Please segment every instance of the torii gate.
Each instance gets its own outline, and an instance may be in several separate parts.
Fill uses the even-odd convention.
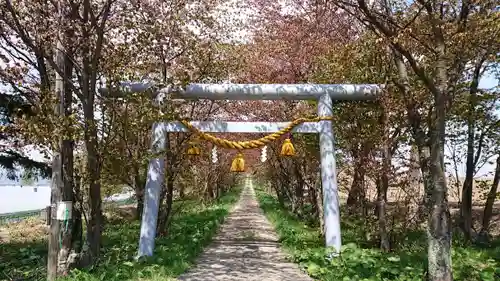
[[[232,100],[318,100],[318,117],[333,117],[333,100],[373,100],[380,91],[382,87],[372,84],[363,85],[341,84],[190,84],[184,89],[165,88],[160,90],[156,101],[161,102],[165,95],[170,95],[174,98],[189,99]],[[291,131],[299,133],[319,133],[321,176],[323,191],[325,234],[325,243],[327,247],[332,247],[340,254],[341,240],[339,203],[335,158],[334,137],[331,120],[322,120],[318,122],[305,122],[296,127]],[[145,190],[144,207],[141,224],[138,257],[145,256],[152,256],[155,242],[160,193],[164,177],[165,158],[150,159]],[[237,122],[211,121],[201,122],[195,121],[190,123],[202,132],[223,133],[275,133],[289,124],[285,122]],[[152,130],[152,153],[158,153],[165,149],[166,134],[170,132],[188,132],[187,128],[180,122],[154,123]],[[152,86],[145,84],[129,84],[127,89],[133,92],[144,91]]]

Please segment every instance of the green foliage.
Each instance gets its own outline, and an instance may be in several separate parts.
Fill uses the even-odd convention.
[[[19,118],[23,115],[32,115],[33,113],[30,105],[21,97],[10,92],[0,91],[0,141],[7,141],[8,145],[0,149],[0,168],[5,170],[6,177],[12,179],[19,179],[15,172],[20,168],[22,168],[34,177],[41,177],[45,178],[49,176],[51,171],[50,167],[45,163],[34,161],[22,154],[18,149],[17,143],[19,140],[18,129],[15,125],[15,118]]]
[[[140,222],[114,221],[105,227],[101,262],[97,267],[86,270],[75,270],[68,276],[62,279],[67,281],[128,280],[169,280],[180,274],[193,264],[194,260],[208,244],[228,213],[231,206],[237,201],[241,188],[233,188],[218,200],[209,205],[204,205],[194,199],[175,202],[173,207],[179,210],[174,217],[167,236],[156,239],[155,252],[153,257],[144,259],[137,262],[134,260],[137,250],[140,226]],[[20,277],[24,280],[45,280],[46,256],[47,247],[45,241],[39,241],[32,244],[0,244],[0,272],[5,274],[0,276],[0,280],[11,280]]]
[[[16,173],[20,167],[32,174],[33,177],[38,178],[48,178],[52,171],[50,166],[46,163],[36,161],[32,160],[28,157],[16,151],[10,149],[5,151],[1,151],[0,160],[0,168],[4,169],[6,177],[12,180],[16,180],[19,178]]]
[[[331,259],[327,258],[331,252],[323,246],[323,241],[318,228],[312,228],[306,225],[280,206],[277,200],[263,191],[258,189],[257,193],[260,204],[266,215],[275,227],[280,237],[280,241],[290,255],[292,260],[300,265],[312,277],[323,281],[334,280],[365,281],[396,280],[400,281],[425,280],[426,268],[426,245],[423,233],[407,233],[402,246],[390,253],[384,253],[376,248],[371,248],[367,245],[363,245],[362,223],[349,218],[344,217],[342,222],[343,246],[341,257]],[[463,246],[456,243],[453,248],[453,269],[455,280],[499,280],[500,276],[500,246],[484,249]]]
[[[45,258],[47,251],[47,247],[45,241],[34,241],[29,243],[0,243],[0,280],[5,281],[15,280],[19,278],[18,280],[46,280],[46,262]]]
[[[34,185],[36,180],[36,176],[33,172],[32,170],[24,170],[22,175],[21,176],[21,185],[26,186],[30,186]]]

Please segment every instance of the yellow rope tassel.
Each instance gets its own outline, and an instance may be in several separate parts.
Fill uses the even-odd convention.
[[[272,142],[277,140],[282,136],[292,131],[297,126],[305,122],[318,122],[324,120],[333,120],[333,117],[327,116],[323,117],[299,118],[294,120],[285,127],[278,131],[257,139],[245,141],[233,141],[221,138],[215,136],[201,131],[192,125],[189,121],[185,120],[180,121],[189,131],[195,134],[198,138],[212,143],[219,147],[230,149],[237,149],[239,150],[261,148]],[[243,155],[240,151],[233,161],[231,167],[231,171],[236,172],[244,172],[244,162]],[[295,155],[295,148],[288,137],[283,144],[281,154],[285,156],[291,156]],[[200,149],[193,143],[191,143],[191,147],[187,151],[189,155],[200,155]]]
[[[237,149],[239,150],[260,148],[272,142],[278,140],[282,136],[292,131],[294,127],[302,123],[307,122],[316,122],[324,120],[333,120],[333,117],[315,117],[311,118],[300,118],[293,121],[287,126],[279,131],[265,136],[258,139],[251,140],[247,141],[233,141],[216,137],[215,136],[201,131],[192,125],[189,121],[185,120],[180,121],[187,129],[193,133],[198,135],[200,139],[211,142],[219,147],[230,149]]]
[[[238,152],[238,153],[232,162],[230,171],[233,172],[244,172],[245,167],[244,166],[244,161],[243,154],[240,152]]]
[[[282,156],[295,156],[295,149],[290,139],[291,138],[286,138],[282,146],[281,153]]]
[[[187,154],[189,155],[196,156],[200,155],[201,152],[199,147],[193,142],[192,143],[191,141],[190,146],[187,150]]]

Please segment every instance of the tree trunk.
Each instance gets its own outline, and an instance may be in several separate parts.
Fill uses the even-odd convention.
[[[428,240],[428,281],[452,281],[451,254],[451,229],[449,208],[447,200],[447,189],[444,168],[444,150],[446,115],[446,97],[445,92],[447,80],[444,43],[442,36],[438,36],[439,30],[434,29],[437,38],[435,42],[439,51],[439,58],[436,67],[437,71],[436,78],[438,87],[431,91],[434,95],[435,114],[431,126],[430,147],[426,142],[427,138],[422,128],[421,117],[415,102],[411,98],[407,70],[400,53],[393,49],[391,50],[398,70],[399,78],[398,87],[403,91],[403,95],[408,98],[408,118],[419,153],[420,168],[422,172],[425,194],[420,214],[428,214],[427,236]]]
[[[294,199],[296,207],[296,211],[300,212],[302,208],[303,204],[304,184],[304,180],[302,177],[298,163],[293,162],[294,167],[297,180],[296,185],[294,191]]]
[[[462,201],[460,206],[461,218],[461,225],[466,239],[471,240],[472,238],[473,225],[472,218],[472,202],[474,174],[476,166],[475,147],[476,112],[475,108],[477,103],[477,93],[479,84],[479,80],[484,59],[480,59],[476,65],[473,76],[469,92],[467,122],[468,131],[467,138],[467,149],[466,172],[466,177],[464,181],[462,192]],[[481,152],[481,147],[479,147],[477,152]],[[481,156],[478,153],[477,157]]]
[[[409,186],[410,188],[409,193],[415,195],[418,199],[422,198],[420,197],[422,187],[421,186],[422,181],[421,176],[421,174],[419,162],[419,157],[418,148],[413,144],[411,147],[410,156],[409,179]]]
[[[183,181],[179,181],[179,197],[180,199],[184,199],[185,197],[185,182]]]
[[[307,177],[308,195],[308,200],[312,207],[312,211],[315,217],[318,218],[319,208],[317,200],[317,192],[314,180],[315,179],[310,177]],[[318,221],[319,223],[319,218]]]
[[[387,252],[390,250],[390,243],[387,228],[386,212],[388,177],[385,175],[380,175],[377,181],[377,214],[379,231],[380,245],[381,250]]]
[[[409,163],[408,178],[408,189],[404,191],[406,191],[406,197],[404,201],[408,209],[408,217],[413,219],[411,220],[418,223],[422,223],[425,218],[424,207],[420,203],[424,202],[422,191],[423,191],[421,172],[419,161],[419,151],[416,145],[412,144],[411,146]]]
[[[58,255],[59,251],[59,244],[60,222],[56,218],[57,206],[57,202],[61,201],[62,177],[62,167],[61,154],[56,152],[53,157],[52,162],[52,171],[51,194],[51,216],[48,243],[47,277],[47,280],[52,281],[56,279],[57,277]]]
[[[73,249],[75,253],[79,253],[82,251],[83,243],[83,229],[82,210],[79,208],[74,207],[74,220],[72,238],[73,245]]]
[[[358,154],[355,159],[354,176],[352,184],[348,195],[347,202],[347,206],[351,207],[356,206],[362,206],[365,199],[365,174],[366,170],[365,165],[367,164],[363,161],[367,158],[365,156],[367,154],[364,148],[363,151]]]
[[[316,190],[316,200],[318,208],[318,220],[320,224],[320,227],[321,235],[325,235],[324,211],[323,196],[323,192],[320,172],[319,171],[316,175],[315,183],[314,187]]]
[[[87,218],[85,216],[83,197],[81,194],[82,188],[82,181],[79,169],[74,169],[73,179],[74,185],[74,203],[73,207],[74,217],[74,222],[72,230],[72,243],[73,241],[72,251],[69,257],[70,262],[69,263],[70,268],[82,268],[87,267],[92,264],[91,258],[89,252],[83,252],[83,248],[84,242],[83,235],[84,223],[87,222]]]
[[[469,161],[467,158],[467,166],[466,177],[462,189],[462,193],[460,207],[460,225],[464,234],[465,240],[470,241],[472,237],[472,204],[473,174],[469,172]]]
[[[104,221],[101,208],[102,204],[100,178],[100,163],[98,147],[98,140],[96,124],[94,116],[94,107],[95,95],[90,77],[91,75],[90,63],[87,57],[83,57],[82,86],[82,99],[84,119],[84,142],[87,155],[86,168],[89,182],[88,187],[90,215],[87,227],[87,241],[89,246],[91,263],[96,262],[100,255],[102,229]]]
[[[216,169],[216,184],[215,188],[216,196],[217,200],[222,194],[221,190],[223,182],[222,181],[223,177],[221,176],[220,165],[218,165]]]
[[[101,245],[101,240],[103,221],[101,206],[102,206],[100,176],[100,169],[97,138],[97,131],[94,116],[93,96],[84,104],[84,116],[85,120],[84,133],[85,143],[87,154],[87,165],[86,169],[89,174],[89,193],[90,216],[87,229],[87,238],[91,255],[93,261],[95,261],[99,258]]]
[[[404,63],[402,55],[396,50],[392,48],[388,48],[388,52],[392,54],[398,72],[399,78],[396,85],[401,90],[404,97],[407,97],[407,116],[415,143],[413,148],[416,148],[418,161],[421,173],[421,177],[417,175],[416,169],[411,175],[415,175],[419,180],[418,184],[415,186],[420,190],[420,179],[422,179],[424,189],[424,193],[422,197],[422,204],[420,204],[418,212],[419,216],[419,221],[424,219],[428,213],[430,208],[428,200],[431,196],[430,183],[430,175],[429,166],[430,150],[426,143],[427,136],[426,135],[422,128],[422,117],[418,110],[418,106],[411,95],[409,78],[406,66]],[[410,167],[414,168],[415,166]]]
[[[157,232],[160,235],[166,235],[168,232],[168,227],[172,210],[173,201],[173,197],[174,181],[171,175],[167,175],[166,180],[166,197],[165,204],[162,209],[159,219],[158,223]]]
[[[69,126],[65,126],[63,135],[64,137],[61,144],[62,150],[61,158],[62,157],[63,180],[62,201],[71,202],[73,206],[76,202],[74,196],[73,183],[74,163],[73,152],[74,142],[71,138],[71,134]],[[68,275],[70,268],[74,265],[70,260],[70,256],[73,246],[73,225],[75,222],[74,214],[71,219],[63,220],[64,226],[60,231],[62,231],[61,236],[62,240],[58,260],[58,275]],[[69,117],[72,113],[72,96],[71,85],[68,85],[69,78],[72,74],[72,61],[64,54],[63,65],[65,79],[63,79],[64,83],[64,96],[62,102],[64,113],[65,122],[69,122]],[[67,212],[73,212],[75,208],[73,207]]]
[[[111,8],[113,1],[106,1],[98,19],[92,17],[92,5],[91,1],[82,1],[82,13],[76,15],[82,19],[83,25],[92,28],[82,28],[81,33],[82,38],[88,41],[92,41],[91,38],[95,38],[94,44],[82,44],[79,49],[81,62],[81,76],[80,80],[81,94],[81,100],[83,108],[84,126],[84,139],[87,156],[87,170],[89,182],[89,198],[90,216],[87,227],[87,240],[89,244],[91,259],[93,263],[98,260],[100,255],[103,221],[101,190],[101,160],[99,152],[98,137],[98,130],[94,115],[95,109],[96,88],[99,70],[99,64],[103,46],[106,23],[110,14]]]
[[[56,72],[56,82],[55,89],[59,102],[55,109],[55,115],[63,118],[64,122],[59,135],[59,143],[55,151],[59,150],[54,156],[52,168],[51,215],[53,219],[51,219],[49,241],[49,247],[47,268],[48,272],[47,277],[48,280],[55,280],[56,277],[67,274],[69,270],[68,258],[72,248],[72,230],[74,218],[57,218],[54,216],[57,212],[57,207],[60,202],[70,202],[74,204],[75,200],[73,192],[73,142],[70,137],[69,127],[65,126],[68,119],[72,112],[71,108],[72,104],[72,92],[68,82],[72,72],[72,65],[70,60],[64,53],[64,47],[62,43],[62,37],[58,42],[56,49],[56,63],[63,76]],[[67,211],[72,212],[73,208]]]
[[[434,191],[432,195],[431,204],[431,212],[428,218],[427,234],[428,242],[428,258],[429,280],[436,281],[449,281],[453,280],[452,276],[451,259],[451,219],[447,199],[446,185],[444,172],[441,163],[435,163],[440,159],[432,159],[431,173],[432,177],[431,187]],[[439,154],[439,152],[434,152],[431,154]]]
[[[390,250],[390,244],[389,237],[387,231],[386,213],[387,193],[389,186],[389,177],[388,175],[391,170],[392,158],[390,146],[388,117],[385,108],[380,120],[383,125],[384,131],[384,138],[382,152],[382,168],[377,180],[377,213],[379,230],[380,246],[381,250],[387,252]]]
[[[133,180],[134,180],[134,187],[136,199],[137,200],[136,207],[136,219],[140,220],[141,219],[144,207],[144,198],[145,182],[146,182],[145,178],[144,178],[139,175],[139,171],[137,171],[135,176]]]
[[[167,159],[165,165],[166,172],[165,173],[165,185],[162,191],[160,200],[160,204],[162,204],[165,198],[166,200],[165,205],[160,205],[160,208],[157,227],[157,232],[159,236],[166,235],[168,226],[168,221],[171,214],[173,199],[174,182],[175,176],[173,163],[175,162],[173,158],[174,156],[171,149],[170,134],[167,133],[165,137],[165,150],[167,155]]]
[[[87,229],[87,238],[89,242],[89,248],[91,252],[93,261],[97,260],[100,256],[101,240],[103,221],[102,211],[101,207],[102,205],[100,179],[100,173],[97,162],[97,152],[92,149],[89,152],[88,168],[90,181],[89,188],[90,211],[89,226]],[[90,147],[94,146],[91,143]]]
[[[83,245],[83,229],[82,210],[74,205],[73,208],[73,217],[72,234],[71,232],[72,247],[71,251],[67,258],[67,266],[69,270],[76,268],[86,267],[89,265],[87,261],[83,259],[82,253]]]
[[[136,216],[135,216],[137,220],[139,220],[143,217],[142,216],[144,209],[144,194],[142,193],[138,193],[136,190],[136,201],[137,199],[136,208]]]
[[[475,167],[474,162],[474,154],[475,132],[475,114],[474,110],[475,106],[475,92],[471,92],[469,99],[468,117],[467,124],[468,129],[467,138],[467,148],[466,171],[465,179],[463,184],[461,201],[460,210],[461,219],[460,220],[460,224],[465,237],[469,242],[472,237],[472,204],[473,182],[474,171]]]
[[[446,112],[447,96],[446,92],[448,79],[447,78],[447,67],[444,40],[440,30],[435,27],[434,30],[436,48],[438,56],[436,66],[435,89],[430,89],[434,96],[435,113],[430,125],[430,166],[431,186],[432,197],[429,203],[431,207],[431,212],[428,218],[427,234],[428,240],[428,264],[429,280],[434,281],[453,281],[451,258],[451,218],[447,198],[447,187],[444,160],[444,150],[446,127]]]
[[[214,187],[216,180],[215,175],[216,177],[216,172],[214,166],[213,168],[213,164],[211,164],[210,170],[208,175],[206,175],[207,180],[206,182],[207,186],[206,191],[207,189],[207,198],[209,202],[215,198],[215,194]]]
[[[485,205],[483,213],[483,218],[482,223],[481,232],[483,235],[488,233],[492,216],[494,203],[497,196],[498,188],[498,187],[500,183],[500,154],[497,158],[496,163],[496,167],[493,182],[490,189]]]
[[[278,201],[281,207],[284,207],[285,205],[285,193],[281,179],[277,178],[275,180],[275,190]]]

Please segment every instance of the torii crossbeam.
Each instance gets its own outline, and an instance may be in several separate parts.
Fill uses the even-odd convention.
[[[373,100],[381,90],[381,86],[372,84],[364,85],[340,84],[191,84],[181,90],[170,87],[159,89],[157,99],[160,103],[168,94],[173,98],[190,99],[233,100],[318,100],[318,117],[333,117],[333,100]],[[327,247],[333,247],[338,254],[341,248],[341,237],[339,203],[335,158],[334,137],[331,119],[317,122],[307,122],[296,127],[291,131],[299,133],[319,133],[321,176],[323,191],[325,234],[325,243]],[[161,187],[164,179],[165,158],[150,159],[145,190],[144,207],[141,225],[138,256],[153,256]],[[204,122],[191,122],[195,127],[204,132],[221,133],[275,133],[289,124],[284,122],[240,122],[206,121]],[[158,153],[165,149],[165,141],[167,132],[185,132],[189,131],[179,122],[168,122],[166,123],[154,123],[152,131],[152,151]],[[123,85],[125,92],[139,92],[153,88],[151,84],[132,83]]]

